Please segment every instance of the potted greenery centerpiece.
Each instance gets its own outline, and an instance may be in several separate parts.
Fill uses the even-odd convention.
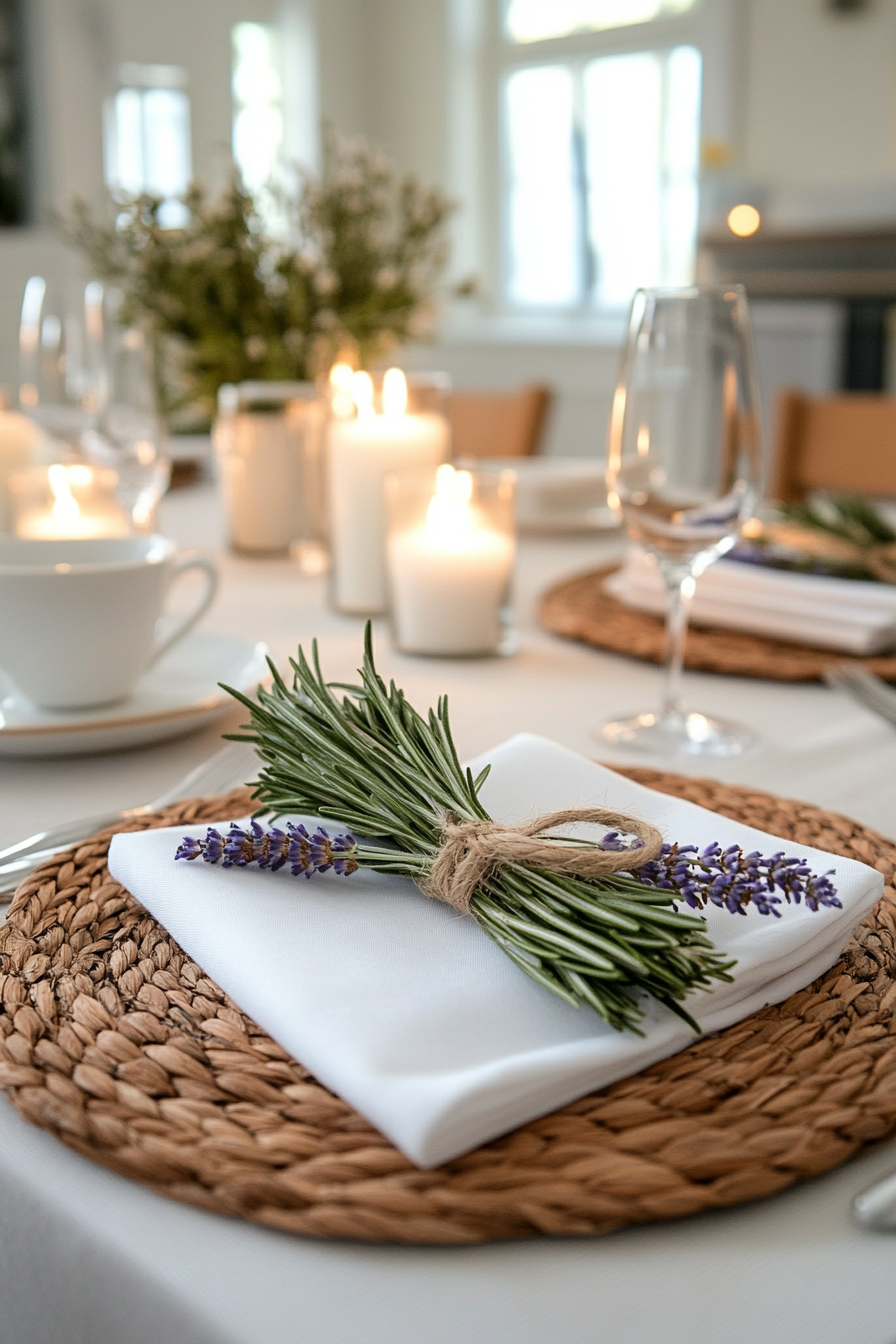
[[[155,356],[157,398],[163,418],[172,433],[207,432],[215,416],[219,389],[229,388],[217,440],[233,543],[242,550],[283,550],[300,534],[318,549],[324,509],[322,496],[323,408],[313,395],[338,355],[365,366],[405,340],[423,335],[433,316],[435,287],[447,256],[443,227],[451,205],[439,191],[423,189],[413,176],[400,176],[386,158],[360,139],[349,139],[327,130],[322,176],[299,175],[295,192],[265,192],[266,201],[277,200],[280,227],[272,231],[258,204],[234,175],[217,197],[196,183],[185,195],[186,221],[179,229],[162,227],[158,197],[116,198],[113,220],[98,220],[84,202],[76,202],[65,227],[68,237],[83,250],[94,272],[123,291],[122,318],[149,331]],[[236,385],[264,384],[253,397],[236,399]]]

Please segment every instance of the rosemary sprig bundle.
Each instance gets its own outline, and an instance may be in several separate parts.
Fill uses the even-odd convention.
[[[460,764],[451,734],[446,697],[424,719],[392,682],[388,688],[375,669],[369,625],[359,686],[325,681],[314,644],[310,663],[302,649],[291,663],[294,683],[290,686],[271,663],[272,688],[259,688],[257,702],[227,687],[250,711],[248,731],[230,736],[254,743],[264,765],[253,791],[261,813],[306,814],[336,818],[360,837],[352,854],[358,866],[423,882],[444,840],[444,821],[490,821],[478,795],[489,769],[475,777]],[[676,891],[647,885],[631,876],[615,874],[594,879],[552,872],[527,863],[502,863],[488,873],[470,901],[470,912],[480,926],[522,971],[573,1006],[588,1004],[615,1029],[639,1031],[644,993],[654,996],[697,1030],[697,1025],[681,1004],[690,992],[729,979],[732,964],[708,939],[702,918],[675,909]]]

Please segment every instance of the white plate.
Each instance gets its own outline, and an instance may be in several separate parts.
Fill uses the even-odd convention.
[[[524,533],[554,533],[583,532],[610,529],[619,527],[619,519],[607,503],[605,480],[606,465],[602,459],[559,457],[511,457],[477,460],[468,464],[475,469],[494,470],[512,469],[517,475],[516,502],[516,519],[519,530]]]
[[[132,695],[122,702],[104,707],[68,711],[41,709],[14,692],[0,701],[0,757],[48,757],[124,749],[160,741],[196,730],[231,710],[236,702],[217,685],[220,681],[248,693],[269,674],[266,662],[267,646],[227,635],[201,631],[188,635],[140,679]]]

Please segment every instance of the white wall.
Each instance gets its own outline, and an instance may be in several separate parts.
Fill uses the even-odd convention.
[[[749,0],[745,57],[748,66],[744,118],[742,169],[767,189],[773,213],[793,222],[827,209],[844,217],[850,212],[859,217],[885,213],[896,217],[896,0],[877,0],[858,14],[834,14],[819,0]]]

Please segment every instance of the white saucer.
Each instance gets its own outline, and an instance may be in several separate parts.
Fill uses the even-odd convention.
[[[218,681],[248,693],[267,677],[267,646],[227,635],[201,631],[189,634],[142,677],[131,696],[117,704],[81,710],[51,710],[39,708],[15,692],[0,700],[0,757],[48,757],[125,749],[160,741],[196,730],[231,710],[236,702],[218,686]]]

